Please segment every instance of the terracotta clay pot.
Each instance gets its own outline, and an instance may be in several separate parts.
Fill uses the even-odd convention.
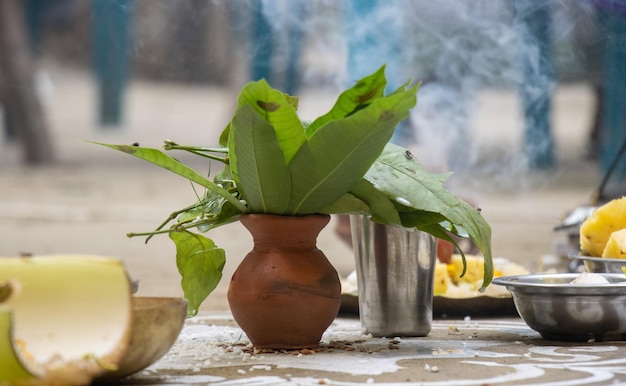
[[[330,215],[312,215],[300,217],[250,214],[240,216],[240,222],[253,234],[254,248],[243,260],[232,276],[228,292],[228,300],[235,319],[256,348],[309,348],[318,346],[322,335],[337,315],[340,307],[341,286],[337,272],[324,255],[315,245],[319,232],[329,223]]]

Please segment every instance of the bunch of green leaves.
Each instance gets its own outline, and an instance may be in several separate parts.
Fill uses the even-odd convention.
[[[420,229],[440,238],[452,241],[450,234],[470,237],[485,255],[485,286],[490,282],[493,273],[490,245],[490,227],[476,210],[449,192],[443,185],[447,176],[428,174],[407,149],[388,143],[397,124],[406,118],[416,103],[417,85],[406,84],[386,96],[384,66],[342,93],[330,111],[307,124],[297,115],[298,99],[275,90],[264,80],[249,83],[240,91],[234,116],[221,135],[219,148],[184,146],[171,141],[165,143],[165,150],[181,150],[222,163],[226,166],[211,180],[158,149],[126,145],[100,144],[132,155],[171,171],[206,189],[206,193],[195,203],[171,214],[154,232],[128,234],[132,236],[168,233],[176,246],[178,267],[191,315],[195,314],[201,303],[218,284],[225,261],[224,252],[211,240],[198,233],[235,221],[244,213],[260,213],[293,216],[321,213],[369,214],[377,222]]]
[[[329,113],[316,119],[310,124],[305,126],[297,114],[297,99],[271,88],[265,80],[249,83],[241,92],[234,117],[221,136],[221,144],[227,146],[233,179],[248,207],[248,212],[284,215],[303,215],[317,213],[337,200],[362,178],[384,149],[398,123],[407,117],[416,100],[417,86],[409,87],[405,85],[389,95],[383,95],[386,84],[383,68],[375,73],[361,80],[352,88],[343,93]]]

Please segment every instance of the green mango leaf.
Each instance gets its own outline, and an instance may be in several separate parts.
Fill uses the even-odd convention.
[[[493,270],[491,246],[491,229],[489,225],[476,209],[454,195],[445,188],[439,178],[431,176],[412,156],[408,156],[406,149],[393,144],[388,144],[381,155],[367,172],[365,178],[384,192],[388,197],[405,206],[417,210],[441,214],[451,223],[466,230],[472,240],[485,256],[485,270],[483,288],[489,284],[493,276]],[[404,216],[412,221],[403,226],[415,226],[415,216]],[[416,189],[416,184],[420,186],[420,189]]]
[[[203,233],[215,228],[237,221],[241,213],[240,211],[227,201],[220,197],[212,196],[209,198],[204,198],[193,205],[173,213],[165,220],[157,230],[158,232],[175,219],[176,223],[170,227],[177,230],[188,230],[194,228]]]
[[[413,211],[400,210],[401,224],[406,227],[415,227],[431,225],[436,225],[446,231],[446,228],[442,226],[442,223],[445,222],[446,218],[445,216],[439,213],[421,210],[411,210]]]
[[[220,210],[213,215],[209,217],[206,216],[202,218],[195,223],[197,227],[199,232],[206,232],[212,229],[228,224],[238,221],[241,214],[238,209],[233,206],[228,202],[224,202],[222,205]]]
[[[331,121],[346,117],[354,113],[358,109],[368,104],[372,101],[377,98],[383,97],[385,88],[387,84],[384,71],[386,66],[382,66],[374,73],[360,80],[352,87],[343,92],[338,98],[335,104],[330,111],[314,120],[307,128],[307,135],[310,137],[320,128]]]
[[[220,135],[218,142],[220,146],[224,147],[228,147],[228,143],[229,141],[231,128],[232,126],[230,122],[229,122],[225,128],[223,130]]]
[[[398,211],[391,200],[378,190],[368,181],[362,178],[349,192],[367,204],[372,221],[378,222],[384,224],[400,224],[401,222]]]
[[[291,175],[291,194],[287,214],[298,215],[316,213],[339,198],[360,180],[380,154],[391,137],[397,124],[408,116],[410,110],[416,103],[417,86],[403,92],[375,100],[366,107],[347,117],[329,122],[317,130],[301,147],[294,157],[289,167]]]
[[[225,253],[223,249],[217,247],[212,240],[200,235],[185,231],[171,231],[169,236],[176,246],[176,262],[178,270],[182,277],[181,284],[183,289],[184,295],[188,302],[188,316],[192,316],[196,315],[201,304],[211,292],[215,289],[222,277],[222,271],[225,264]]]
[[[290,183],[290,177],[283,154],[273,127],[249,105],[244,105],[238,109],[232,121],[231,128],[231,136],[229,140],[230,166],[233,177],[251,212],[258,213],[282,214],[287,209],[289,197]]]
[[[335,214],[339,213],[344,214],[354,214],[369,213],[369,208],[367,204],[361,200],[350,193],[346,193],[337,200],[330,205],[321,210],[320,213],[325,214]]]
[[[422,223],[415,226],[415,228],[428,233],[437,238],[442,239],[453,242],[456,246],[456,243],[450,236],[446,229],[439,224],[435,223]]]
[[[275,131],[275,135],[282,150],[286,165],[290,163],[292,158],[300,147],[306,140],[303,124],[297,114],[296,110],[298,103],[298,99],[290,96],[272,88],[265,80],[248,83],[242,90],[238,99],[238,110],[245,105],[251,106]]]
[[[204,177],[191,168],[185,165],[173,158],[167,155],[158,149],[141,147],[129,145],[123,145],[107,144],[98,142],[88,141],[89,142],[103,146],[126,153],[168,170],[202,186],[220,195],[230,202],[242,212],[246,212],[246,207],[227,191]]]

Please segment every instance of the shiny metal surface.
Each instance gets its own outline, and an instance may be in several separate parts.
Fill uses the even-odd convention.
[[[432,323],[433,281],[436,252],[436,243],[433,237],[424,232],[372,223],[367,216],[352,215],[351,220],[352,239],[355,257],[359,294],[359,310],[362,326],[374,336],[425,336],[430,332]]]
[[[576,254],[570,254],[569,257],[574,260],[582,261],[583,264],[587,272],[598,273],[616,273],[623,274],[622,267],[626,267],[626,259],[618,259],[610,258],[594,257]]]
[[[600,273],[610,282],[606,284],[570,284],[580,274],[537,274],[494,278],[493,283],[506,286],[512,295],[519,314],[528,325],[547,339],[554,340],[583,341],[620,340],[626,340],[626,275],[620,274]]]

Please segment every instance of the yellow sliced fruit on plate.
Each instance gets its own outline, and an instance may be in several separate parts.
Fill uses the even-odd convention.
[[[484,260],[482,256],[465,255],[466,267],[464,275],[463,272],[463,257],[459,254],[452,254],[450,263],[448,265],[449,274],[453,282],[456,284],[463,282],[472,284],[483,278],[484,274]]]
[[[455,299],[470,298],[474,298],[482,296],[499,297],[510,297],[510,293],[503,286],[489,285],[483,293],[478,290],[482,287],[483,269],[483,257],[474,255],[465,255],[467,263],[467,268],[465,273],[462,277],[463,267],[462,258],[460,254],[453,254],[451,258],[450,263],[446,264],[438,261],[435,266],[434,284],[433,295],[438,296]],[[494,259],[494,277],[502,276],[528,274],[528,270],[520,265],[503,258],[499,257]]]
[[[435,266],[434,285],[433,294],[436,296],[445,294],[448,290],[449,286],[451,285],[451,281],[450,277],[448,273],[448,268],[447,264],[441,263],[438,262]]]

